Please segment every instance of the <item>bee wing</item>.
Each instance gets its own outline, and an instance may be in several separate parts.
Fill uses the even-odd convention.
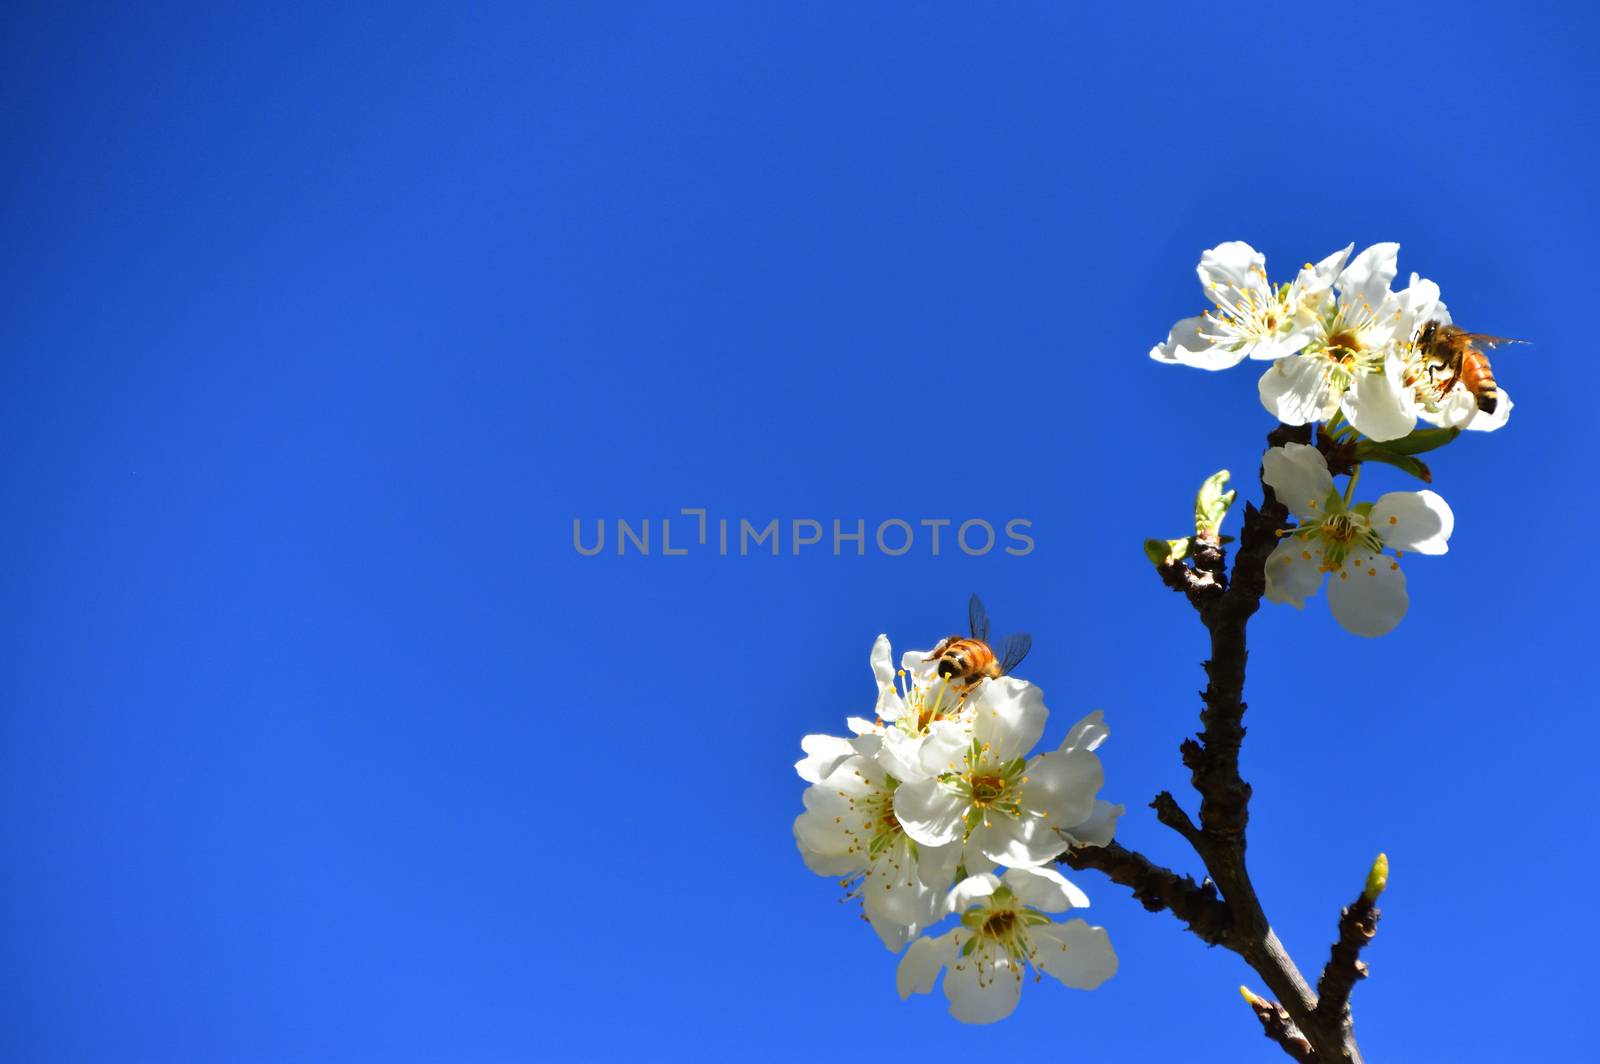
[[[1466,333],[1466,338],[1471,341],[1492,348],[1506,344],[1528,344],[1532,341],[1522,339],[1510,338],[1478,333]]]
[[[1024,659],[1031,649],[1031,636],[1027,633],[1017,633],[1004,638],[999,653],[1001,675],[1007,675]]]
[[[989,620],[984,606],[978,595],[974,592],[969,601],[969,619],[971,637],[988,643],[989,627]]]

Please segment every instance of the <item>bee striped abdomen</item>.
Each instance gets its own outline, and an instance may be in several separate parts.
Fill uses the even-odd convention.
[[[993,652],[985,642],[967,637],[949,641],[940,655],[936,673],[941,677],[969,684],[988,674],[996,659]]]
[[[1460,378],[1464,387],[1475,397],[1479,409],[1488,415],[1494,413],[1498,400],[1498,390],[1488,359],[1474,348],[1468,351],[1463,358],[1460,371]]]

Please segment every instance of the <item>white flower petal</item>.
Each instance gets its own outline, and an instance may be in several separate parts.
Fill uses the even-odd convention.
[[[1390,286],[1397,273],[1397,259],[1399,243],[1373,244],[1354,258],[1340,274],[1337,281],[1341,305],[1355,306],[1365,303],[1378,308],[1390,297]]]
[[[1097,799],[1088,818],[1068,828],[1058,828],[1058,833],[1067,844],[1082,844],[1096,846],[1105,846],[1113,840],[1118,819],[1126,810],[1126,806]]]
[[[1152,348],[1149,356],[1159,362],[1182,365],[1214,371],[1230,368],[1245,359],[1248,352],[1244,349],[1230,350],[1201,335],[1204,319],[1199,316],[1179,321],[1174,325],[1165,342]]]
[[[1308,318],[1292,329],[1262,337],[1246,346],[1249,358],[1256,360],[1275,361],[1298,353],[1320,334],[1321,328],[1316,320]]]
[[[849,840],[841,831],[829,830],[834,827],[831,817],[825,823],[819,815],[809,811],[796,818],[793,829],[797,847],[807,868],[815,874],[831,878],[863,872],[866,863],[862,856],[848,852]]]
[[[890,952],[899,953],[906,943],[919,933],[920,928],[903,925],[865,910],[864,905],[864,912],[870,925],[883,944]]]
[[[942,905],[954,881],[961,859],[963,846],[958,842],[942,846],[918,846],[917,873],[924,885],[936,892]]]
[[[970,875],[992,874],[997,867],[997,863],[982,853],[970,836],[962,850],[961,865]]]
[[[806,811],[794,820],[793,831],[796,843],[808,868],[818,875],[835,876],[864,871],[868,861],[855,845],[852,833],[870,830],[870,824],[863,814],[853,808],[850,797],[839,788],[822,784],[808,788],[802,796]]]
[[[1404,575],[1396,561],[1380,554],[1359,552],[1347,558],[1340,570],[1330,577],[1328,594],[1329,604],[1337,621],[1350,633],[1368,637],[1382,636],[1392,630],[1405,615],[1408,605]]]
[[[934,923],[944,914],[945,890],[930,887],[923,883],[911,858],[906,840],[902,837],[890,849],[871,862],[861,892],[864,912],[870,920],[888,922],[915,929]]]
[[[969,876],[954,887],[948,895],[947,910],[952,913],[962,912],[976,904],[988,899],[1001,884],[1001,880],[992,874],[983,873]]]
[[[1095,989],[1118,971],[1118,960],[1104,928],[1089,926],[1085,921],[1078,919],[1059,924],[1042,925],[1030,929],[1030,939],[1034,942],[1036,951],[1032,959],[1035,966],[1053,976],[1069,987],[1087,990]]]
[[[984,1024],[996,1022],[1008,1016],[1015,1010],[1021,991],[1021,971],[1012,967],[1008,958],[986,956],[982,946],[972,954],[950,965],[943,981],[944,991],[949,1002],[951,1015],[961,1022],[972,1024]]]
[[[885,729],[877,759],[887,773],[904,782],[918,781],[928,779],[930,775],[921,769],[921,756],[924,744],[922,738],[909,736],[897,726]]]
[[[1513,405],[1511,398],[1503,389],[1497,389],[1498,394],[1496,408],[1493,413],[1486,413],[1478,409],[1475,401],[1471,404],[1469,417],[1465,424],[1466,429],[1476,431],[1494,431],[1506,424]]]
[[[1435,320],[1440,303],[1440,290],[1435,283],[1412,272],[1410,286],[1395,295],[1401,314],[1396,326],[1396,334],[1403,338],[1413,337],[1427,321]]]
[[[1262,457],[1262,479],[1273,491],[1277,499],[1302,521],[1319,520],[1325,515],[1322,508],[1335,485],[1325,460],[1317,447],[1291,442],[1282,446],[1270,448]]]
[[[934,660],[930,660],[931,650],[929,650],[909,650],[902,656],[901,667],[907,674],[909,679],[924,685],[932,684],[938,663]]]
[[[1447,428],[1458,427],[1467,427],[1479,414],[1475,398],[1463,387],[1455,386],[1435,404],[1438,410],[1429,411],[1424,407],[1419,410],[1419,416],[1434,425]]]
[[[1316,593],[1322,584],[1323,573],[1320,567],[1323,559],[1320,548],[1315,548],[1304,539],[1287,537],[1279,542],[1268,559],[1265,569],[1265,596],[1270,602],[1290,604],[1296,608],[1302,608],[1306,599]]]
[[[1388,548],[1431,555],[1440,555],[1448,552],[1447,542],[1453,530],[1453,512],[1443,498],[1431,490],[1413,492],[1390,492],[1380,497],[1369,516],[1372,526]]]
[[[876,639],[869,657],[878,690],[876,713],[879,718],[888,721],[896,720],[904,711],[904,705],[896,686],[896,674],[892,663],[890,642],[885,634],[879,634]]]
[[[1065,751],[1080,749],[1095,751],[1109,736],[1109,729],[1104,722],[1104,714],[1102,710],[1095,710],[1075,723],[1058,749]]]
[[[1029,753],[1042,735],[1048,715],[1041,689],[1031,684],[1009,676],[983,683],[974,708],[973,735],[981,743],[988,744],[990,757],[1004,763]]]
[[[807,756],[795,764],[795,769],[801,778],[810,783],[816,783],[830,775],[839,764],[857,753],[856,748],[849,739],[820,734],[813,734],[802,737],[801,746]]]
[[[1103,783],[1104,776],[1102,764],[1096,755],[1085,750],[1051,752],[1032,759],[1025,770],[1026,782],[1020,785],[1022,806],[1026,814],[1045,813],[1051,827],[1066,827],[1084,821],[1093,810],[1095,796]]]
[[[1265,276],[1265,256],[1243,241],[1227,241],[1203,252],[1196,272],[1207,296],[1220,306],[1230,308],[1249,294],[1262,299],[1268,292]]]
[[[932,778],[900,784],[894,795],[894,812],[906,834],[920,844],[937,846],[959,841],[965,833],[964,815],[968,804],[961,796]]]
[[[985,861],[998,865],[1029,864],[1038,863],[1019,837],[1018,832],[1021,822],[1011,815],[998,812],[987,812],[972,830],[966,845],[981,854]]]
[[[989,815],[972,830],[968,844],[969,848],[976,848],[986,861],[1010,867],[1028,867],[1048,864],[1056,859],[1069,845],[1044,817],[1026,815],[1019,817],[997,812]]]
[[[1334,406],[1328,374],[1328,361],[1320,355],[1300,354],[1275,361],[1263,374],[1258,385],[1258,392],[1264,407],[1282,422],[1291,425],[1304,425],[1323,419]]]
[[[952,931],[936,937],[924,937],[916,940],[901,959],[896,971],[896,983],[899,996],[904,1000],[914,993],[930,993],[942,967],[954,962],[959,948],[956,942],[956,932]]]
[[[1062,912],[1072,908],[1088,907],[1090,902],[1086,894],[1056,869],[1045,867],[1018,868],[1009,869],[1001,879],[1011,889],[1022,904],[1046,912]]]
[[[970,722],[958,720],[940,720],[931,723],[918,751],[916,768],[919,775],[935,775],[953,768],[954,763],[969,745],[974,730]]]
[[[1375,441],[1395,440],[1409,434],[1415,427],[1417,415],[1412,392],[1401,384],[1397,360],[1390,358],[1383,370],[1358,374],[1343,397],[1341,407],[1351,424],[1360,432]]]
[[[1303,297],[1312,296],[1327,291],[1334,283],[1354,248],[1353,243],[1329,255],[1314,265],[1309,265],[1301,270],[1294,283],[1296,293]]]

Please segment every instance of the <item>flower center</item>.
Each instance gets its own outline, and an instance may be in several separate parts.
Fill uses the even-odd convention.
[[[1383,551],[1382,541],[1371,528],[1365,516],[1355,511],[1343,511],[1326,516],[1320,523],[1306,526],[1295,533],[1322,540],[1323,554],[1322,570],[1331,572],[1338,570],[1351,550]]]
[[[1259,288],[1254,283],[1241,289],[1231,285],[1220,287],[1214,284],[1216,306],[1204,312],[1201,335],[1214,343],[1228,345],[1250,342],[1275,335],[1293,316],[1287,303],[1288,287],[1274,293],[1268,285],[1264,270],[1252,265],[1251,271],[1259,280]]]
[[[1005,764],[991,758],[990,747],[973,738],[961,768],[939,775],[939,780],[966,800],[968,806],[965,816],[968,832],[981,824],[988,825],[991,812],[1000,812],[1016,818],[1022,815],[1021,785],[1026,783],[1026,759],[1020,756]]]
[[[1347,363],[1356,355],[1364,350],[1364,345],[1359,334],[1355,329],[1345,328],[1329,336],[1327,343],[1330,351],[1341,351],[1345,353],[1341,356],[1335,356],[1339,361]]]
[[[1350,514],[1346,513],[1329,516],[1324,522],[1322,531],[1325,538],[1337,542],[1347,544],[1353,541],[1360,533],[1360,528]]]
[[[1003,943],[1013,935],[1017,926],[1017,914],[1012,910],[1004,909],[991,912],[981,925],[980,934],[997,942]]]
[[[908,680],[903,669],[897,675],[901,696],[909,711],[898,718],[896,724],[913,737],[925,736],[934,722],[958,718],[966,707],[964,697],[953,690],[947,680],[941,678],[926,684]]]
[[[984,806],[996,803],[1004,798],[1010,788],[1008,780],[1003,776],[992,774],[972,774],[969,778],[973,801],[975,805]]]

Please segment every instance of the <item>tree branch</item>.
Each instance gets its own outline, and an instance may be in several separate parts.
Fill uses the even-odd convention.
[[[1368,975],[1368,968],[1360,959],[1360,952],[1375,935],[1380,912],[1373,899],[1365,891],[1349,906],[1342,910],[1338,928],[1339,936],[1332,948],[1330,958],[1318,982],[1317,990],[1319,999],[1316,1012],[1325,1023],[1346,1027],[1350,1025],[1349,999],[1355,983]]]
[[[1265,594],[1265,565],[1289,517],[1264,481],[1262,507],[1247,505],[1231,577],[1220,542],[1197,541],[1190,565],[1179,562],[1157,567],[1164,584],[1184,593],[1209,632],[1210,652],[1198,735],[1183,742],[1180,753],[1200,799],[1198,828],[1170,793],[1162,792],[1152,804],[1158,819],[1188,840],[1210,875],[1202,886],[1114,843],[1105,848],[1076,846],[1058,858],[1075,869],[1096,868],[1130,889],[1148,910],[1171,910],[1205,941],[1235,951],[1259,974],[1277,1001],[1247,995],[1268,1036],[1296,1060],[1322,1064],[1363,1064],[1347,1011],[1349,988],[1361,974],[1358,952],[1371,933],[1357,905],[1345,910],[1338,943],[1319,987],[1326,1000],[1322,1004],[1269,925],[1245,864],[1250,786],[1240,774],[1239,757],[1245,733],[1243,692],[1247,659],[1246,628]],[[1279,426],[1268,435],[1268,447],[1312,440],[1310,427]]]
[[[1135,898],[1150,912],[1168,910],[1186,924],[1189,930],[1212,946],[1224,942],[1232,919],[1210,883],[1198,884],[1189,876],[1182,876],[1154,863],[1141,854],[1112,842],[1104,846],[1078,845],[1058,856],[1057,860],[1079,870],[1092,868],[1102,872],[1114,882],[1130,888]]]
[[[1279,1003],[1263,999],[1241,985],[1240,991],[1262,1025],[1266,1036],[1284,1049],[1287,1054],[1297,1061],[1307,1062],[1316,1061],[1315,1053],[1309,1042],[1294,1024],[1288,1013]]]

